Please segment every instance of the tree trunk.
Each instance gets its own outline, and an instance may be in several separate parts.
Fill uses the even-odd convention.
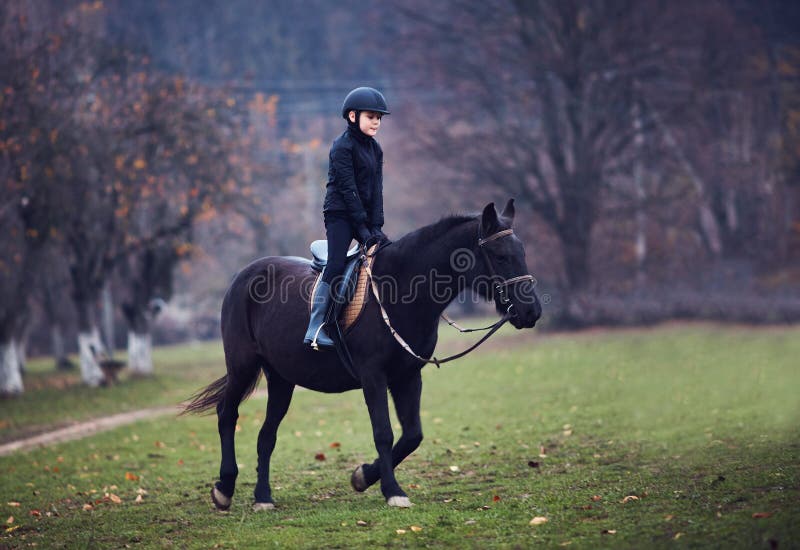
[[[89,332],[79,332],[78,339],[80,358],[80,365],[82,381],[87,385],[91,387],[96,387],[100,385],[104,379],[104,376],[98,362],[99,357],[104,353],[104,348],[99,335],[97,327],[93,326]]]
[[[56,369],[66,369],[70,368],[70,362],[66,354],[64,340],[61,325],[56,323],[54,323],[51,328],[51,352],[55,361]]]
[[[110,280],[106,282],[101,293],[102,307],[102,327],[105,338],[105,343],[110,357],[113,357],[115,345],[114,320],[114,306]]]
[[[140,376],[149,376],[153,375],[154,371],[152,359],[152,340],[149,332],[142,332],[128,331],[128,366],[132,374]]]
[[[21,371],[16,342],[13,339],[0,343],[0,395],[8,395],[21,394],[24,390]]]
[[[588,285],[589,279],[589,245],[588,238],[571,233],[568,237],[562,236],[562,247],[564,255],[564,266],[568,289],[574,291],[582,290]]]

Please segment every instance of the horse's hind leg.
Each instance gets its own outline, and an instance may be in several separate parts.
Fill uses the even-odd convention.
[[[238,469],[235,453],[235,430],[238,417],[238,407],[244,397],[254,386],[260,373],[259,365],[255,356],[250,363],[244,363],[238,368],[231,368],[230,360],[226,352],[226,362],[229,362],[227,380],[224,392],[217,405],[218,427],[221,445],[221,459],[219,480],[215,485],[211,493],[212,499],[216,507],[221,510],[226,510],[230,507],[235,488],[236,479],[238,475]]]
[[[269,509],[274,507],[269,480],[270,459],[276,443],[277,430],[289,407],[293,393],[294,385],[288,382],[276,373],[265,370],[268,387],[268,397],[265,421],[259,433],[257,445],[258,456],[257,481],[254,493],[255,498],[254,511]]]
[[[421,373],[418,372],[411,378],[395,382],[390,387],[398,418],[402,428],[402,435],[392,449],[392,467],[394,468],[398,465],[410,454],[418,448],[423,438],[420,416],[420,403],[422,384]],[[356,469],[351,476],[351,484],[355,490],[361,492],[380,480],[380,464],[377,460],[371,464],[364,464]],[[395,502],[401,505],[408,505],[407,499],[396,499]]]

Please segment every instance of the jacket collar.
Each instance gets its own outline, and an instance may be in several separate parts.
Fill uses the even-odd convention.
[[[363,133],[360,129],[357,123],[350,122],[349,118],[347,121],[348,127],[348,131],[355,139],[364,144],[369,143],[373,138]]]

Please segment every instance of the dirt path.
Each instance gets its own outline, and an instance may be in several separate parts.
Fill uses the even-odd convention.
[[[17,452],[22,452],[41,447],[83,438],[93,434],[105,431],[136,422],[140,420],[150,419],[171,414],[176,414],[181,410],[173,405],[145,409],[127,412],[83,422],[52,431],[0,445],[0,456],[5,456]]]
[[[182,409],[182,405],[169,405],[126,412],[82,422],[29,437],[8,442],[0,445],[0,456],[6,456],[16,452],[24,452],[34,449],[60,443],[84,438],[94,434],[110,430],[142,420],[151,419],[171,414],[176,416]],[[263,397],[267,395],[266,389],[258,389],[251,397]]]

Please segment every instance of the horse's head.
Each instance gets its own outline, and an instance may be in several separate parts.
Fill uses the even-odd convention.
[[[498,214],[493,202],[487,205],[480,216],[478,254],[476,265],[480,271],[479,284],[473,286],[478,293],[494,301],[498,312],[504,314],[509,310],[512,315],[510,321],[517,329],[533,327],[541,315],[541,305],[535,291],[536,280],[530,275],[526,263],[523,242],[513,233],[512,226],[515,212],[513,199],[509,199],[502,213]]]

